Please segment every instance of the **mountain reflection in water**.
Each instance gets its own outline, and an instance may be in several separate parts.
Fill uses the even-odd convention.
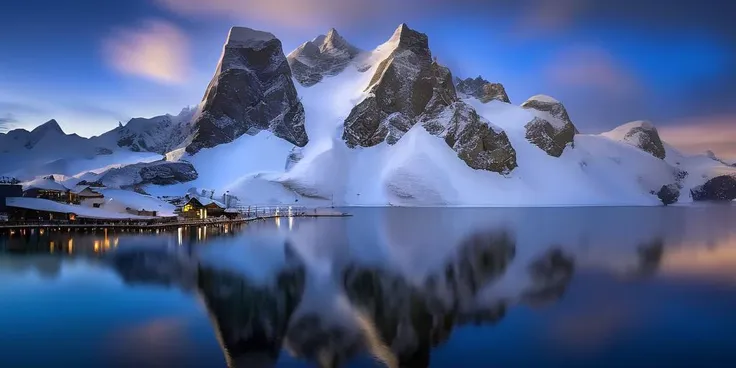
[[[127,284],[171,287],[201,298],[230,367],[275,367],[283,352],[321,367],[339,367],[367,357],[382,367],[428,367],[434,351],[452,339],[454,330],[466,326],[500,326],[513,308],[544,309],[563,299],[572,281],[580,272],[612,274],[623,282],[636,282],[657,276],[700,277],[709,282],[733,286],[736,279],[736,211],[730,206],[676,208],[423,209],[419,208],[351,209],[355,217],[328,219],[288,219],[256,223],[236,228],[197,229],[156,235],[127,234],[81,235],[57,232],[0,238],[0,248],[11,254],[53,252],[64,257],[42,257],[33,263],[43,275],[53,275],[69,257],[83,257],[115,271]],[[593,316],[586,329],[565,328],[567,336],[586,336],[600,320]],[[21,264],[0,255],[0,269]],[[619,308],[601,308],[600,315],[623,313]],[[719,261],[713,261],[708,254],[715,254]]]

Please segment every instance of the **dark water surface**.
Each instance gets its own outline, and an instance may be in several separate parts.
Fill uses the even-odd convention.
[[[370,367],[736,367],[736,206],[707,207],[531,209],[350,209],[354,217],[270,220],[237,227],[211,227],[156,234],[152,233],[39,231],[0,235],[0,367],[280,367],[333,366]]]

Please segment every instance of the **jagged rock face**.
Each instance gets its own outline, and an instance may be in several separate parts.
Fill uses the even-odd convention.
[[[424,112],[435,93],[436,88],[440,93],[445,91],[441,88],[453,83],[450,75],[449,82],[440,77],[448,78],[449,70],[440,70],[439,64],[433,63],[429,49],[427,36],[402,25],[395,32],[390,41],[395,47],[392,53],[384,60],[380,62],[366,90],[370,95],[353,108],[346,120],[343,138],[349,147],[370,147],[385,141],[388,135],[390,123],[387,119],[390,115],[393,122],[402,121],[401,126],[406,125],[412,126],[416,123],[415,119]],[[445,103],[445,107],[457,99],[453,86],[450,93],[445,93],[451,100]],[[438,97],[435,101],[440,102],[442,98]]]
[[[197,179],[198,174],[194,167],[191,163],[183,161],[177,161],[173,162],[165,161],[156,161],[149,163],[141,163],[129,165],[109,170],[102,175],[98,181],[108,187],[121,188],[130,188],[148,184],[161,185],[169,185],[187,182]]]
[[[675,184],[670,184],[668,185],[664,185],[657,193],[658,198],[660,199],[665,206],[676,203],[679,199],[680,193],[679,187]]]
[[[459,157],[465,161],[471,168],[503,173],[507,173],[517,167],[516,152],[512,146],[505,132],[493,128],[488,121],[479,116],[473,108],[461,101],[453,105],[453,114],[444,134],[445,142],[456,151]]]
[[[304,108],[299,100],[292,79],[291,70],[282,50],[281,42],[269,33],[256,31],[246,28],[233,27],[231,31],[216,72],[208,87],[198,113],[194,120],[194,134],[186,148],[188,153],[196,153],[201,149],[232,141],[244,134],[254,134],[262,130],[269,130],[275,135],[301,147],[305,146],[308,140],[304,125]]]
[[[456,88],[458,92],[469,96],[475,97],[483,103],[487,103],[494,100],[510,103],[510,100],[503,85],[499,83],[492,83],[484,79],[479,75],[476,79],[470,78],[462,80],[458,80]]]
[[[694,201],[733,201],[736,197],[736,177],[729,175],[720,175],[709,180],[701,186],[692,189],[691,194]]]
[[[525,126],[527,140],[546,152],[551,156],[560,157],[568,145],[574,146],[574,136],[579,133],[577,129],[571,121],[567,112],[563,105],[559,102],[545,96],[535,96],[524,102],[521,106],[526,109],[534,110],[536,116]]]
[[[384,60],[379,63],[366,91],[371,93],[353,109],[345,121],[343,138],[349,147],[371,147],[384,142],[395,144],[414,124],[421,123],[429,133],[443,138],[471,168],[506,173],[516,168],[516,154],[504,132],[482,119],[472,107],[459,101],[450,70],[432,60],[426,35],[412,30],[401,24],[387,44],[395,47],[392,53]]]
[[[108,135],[114,135],[118,147],[125,147],[135,152],[155,152],[160,154],[164,154],[176,148],[186,140],[190,128],[189,124],[194,114],[194,109],[185,108],[176,116],[166,115],[154,117],[149,119],[141,118],[137,118],[131,119],[125,126],[121,125],[112,131],[104,134],[103,139]]]
[[[292,71],[294,78],[302,85],[308,87],[320,82],[324,77],[337,75],[344,70],[347,66],[361,51],[349,43],[333,28],[325,35],[321,35],[311,41],[305,43],[288,55],[287,59]]]

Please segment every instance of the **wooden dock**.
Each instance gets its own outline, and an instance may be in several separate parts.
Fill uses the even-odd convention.
[[[0,223],[0,233],[7,231],[24,229],[73,230],[95,230],[110,229],[133,230],[174,230],[181,227],[192,227],[216,225],[229,225],[240,224],[262,220],[280,218],[332,217],[345,217],[352,216],[348,213],[322,210],[320,211],[311,211],[287,212],[289,211],[265,213],[261,215],[244,217],[230,218],[188,219],[173,221],[166,221],[149,223],[135,222],[114,222],[106,223],[102,222],[94,223],[71,223],[67,222],[61,223]]]

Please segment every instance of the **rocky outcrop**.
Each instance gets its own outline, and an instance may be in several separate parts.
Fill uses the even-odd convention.
[[[505,132],[478,115],[473,108],[462,102],[456,102],[450,110],[453,114],[446,126],[446,130],[442,133],[448,146],[452,147],[466,164],[472,168],[502,173],[508,173],[517,166],[515,150],[512,146]]]
[[[349,147],[371,147],[384,142],[394,144],[415,124],[420,123],[429,133],[443,138],[471,168],[507,173],[516,167],[516,154],[504,132],[479,116],[472,107],[458,100],[451,71],[431,58],[427,35],[414,31],[403,23],[383,47],[393,47],[392,52],[376,66],[374,74],[366,90],[368,96],[355,106],[345,121],[343,138]]]
[[[635,121],[623,125],[603,135],[608,137],[628,144],[649,153],[656,158],[663,159],[666,157],[666,152],[662,141],[656,128],[649,121]]]
[[[574,147],[574,136],[579,133],[577,129],[570,119],[565,107],[558,101],[548,96],[540,95],[532,97],[523,103],[520,107],[531,110],[535,116],[525,127],[527,140],[541,149],[551,156],[560,157],[568,145]]]
[[[137,186],[150,184],[157,185],[169,185],[187,182],[197,179],[198,174],[194,167],[191,163],[184,161],[160,161],[134,164],[108,170],[97,181],[108,187],[119,188],[132,188]]]
[[[304,108],[299,100],[292,79],[291,70],[282,50],[281,42],[270,33],[257,31],[247,28],[233,27],[230,32],[215,74],[208,87],[193,124],[193,134],[186,148],[188,153],[195,153],[202,149],[233,141],[244,134],[253,134],[267,129],[277,136],[301,147],[307,145],[308,139],[304,126]]]
[[[733,201],[736,197],[736,177],[732,175],[720,175],[709,180],[702,185],[692,189],[691,194],[694,201]]]
[[[483,103],[487,103],[494,100],[510,103],[509,98],[503,85],[499,83],[492,83],[484,79],[479,75],[476,79],[470,78],[462,80],[458,79],[456,85],[457,92],[476,98]]]
[[[301,45],[287,56],[287,59],[292,71],[293,77],[302,85],[308,87],[320,82],[324,77],[337,75],[344,70],[347,66],[360,52],[360,50],[348,42],[333,28],[325,35],[321,35],[316,38]]]
[[[680,190],[677,184],[668,184],[670,185],[665,185],[657,192],[657,196],[665,206],[676,203],[678,201],[680,194]]]

